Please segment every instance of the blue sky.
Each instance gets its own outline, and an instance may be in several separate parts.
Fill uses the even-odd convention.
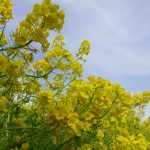
[[[141,92],[146,90],[150,90],[150,26],[150,22],[149,18],[150,14],[150,1],[146,0],[142,1],[143,0],[53,0],[54,3],[58,3],[63,8],[66,13],[65,24],[62,33],[65,37],[68,49],[69,49],[74,53],[77,51],[81,41],[85,39],[89,40],[91,43],[91,52],[88,57],[87,61],[84,65],[85,72],[84,73],[84,77],[91,75],[96,75],[101,76],[113,82],[117,82],[121,84],[127,91],[133,92]],[[17,26],[20,21],[24,18],[26,14],[30,12],[34,3],[40,2],[42,0],[11,0],[14,4],[14,20],[10,22],[8,27],[11,31]],[[146,114],[150,114],[148,110],[150,107],[147,107]]]

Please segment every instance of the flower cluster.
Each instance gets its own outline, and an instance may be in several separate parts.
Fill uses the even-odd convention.
[[[12,19],[12,2],[11,4],[10,0],[1,0],[0,3],[0,26],[2,23],[2,25],[6,24],[6,21]]]
[[[4,34],[5,30],[6,21],[12,18],[11,13],[12,5],[9,0],[0,0],[0,24],[3,24],[0,35],[0,129],[0,150],[5,150],[9,149],[14,150],[50,150],[48,149],[57,150],[61,149],[65,150],[69,149],[74,150],[144,150],[150,149],[150,119],[141,121],[145,106],[150,102],[150,92],[146,91],[142,93],[134,94],[125,91],[119,84],[115,84],[103,78],[92,75],[85,80],[82,78],[83,72],[83,68],[82,64],[85,60],[84,56],[90,53],[90,44],[86,39],[81,43],[80,47],[75,56],[71,54],[69,50],[65,48],[64,37],[58,32],[62,29],[65,14],[59,7],[59,5],[54,4],[49,0],[43,0],[41,4],[35,4],[32,11],[19,25],[15,32],[10,37],[13,39],[10,45]],[[55,31],[58,33],[50,46],[48,39],[49,31]]]
[[[27,45],[33,41],[36,42],[40,43],[42,46],[42,48],[43,52],[47,51],[47,50],[49,46],[49,41],[48,43],[47,38],[49,35],[49,31],[52,30],[60,31],[62,28],[64,23],[64,19],[65,15],[63,11],[59,9],[59,5],[53,4],[52,4],[50,0],[43,0],[42,4],[35,4],[32,13],[28,14],[25,20],[21,22],[13,35],[15,43],[19,45]]]

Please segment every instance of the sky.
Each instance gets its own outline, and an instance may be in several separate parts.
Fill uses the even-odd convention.
[[[150,14],[150,1],[146,0],[142,1],[143,0],[53,0],[54,3],[58,3],[64,10],[66,14],[64,27],[61,33],[65,36],[66,46],[72,53],[75,53],[78,49],[82,40],[86,39],[91,42],[91,51],[84,66],[84,78],[90,75],[95,75],[100,76],[112,81],[114,83],[119,83],[128,91],[132,93],[146,91],[150,91],[150,22],[149,18]],[[13,30],[18,24],[22,20],[23,20],[27,13],[31,12],[33,4],[41,2],[41,0],[11,0],[14,4],[13,14],[14,18],[13,21],[10,21],[8,26],[9,30]],[[150,115],[150,106],[148,106],[146,110],[146,115]]]

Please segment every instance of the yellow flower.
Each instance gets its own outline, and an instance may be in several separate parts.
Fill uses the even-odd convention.
[[[21,136],[18,136],[17,134],[16,138],[16,142],[19,142],[21,140]]]
[[[12,17],[12,2],[11,4],[10,0],[1,0],[0,3],[0,24],[5,24],[7,20],[11,19]]]
[[[22,118],[15,118],[14,117],[13,122],[20,127],[25,128],[26,128],[26,125]]]
[[[23,143],[21,148],[23,149],[21,150],[27,150],[29,148],[29,144],[27,143]]]
[[[98,130],[97,135],[97,137],[102,138],[104,137],[104,134],[102,130]]]
[[[56,144],[57,142],[57,140],[55,136],[53,136],[52,141],[53,144]]]

